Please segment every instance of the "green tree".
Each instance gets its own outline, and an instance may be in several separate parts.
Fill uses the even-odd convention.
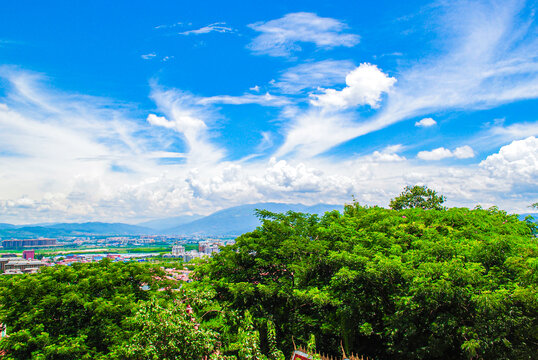
[[[0,323],[6,323],[10,336],[0,341],[0,348],[8,353],[7,359],[21,359],[38,358],[51,359],[94,358],[107,354],[124,332],[123,321],[131,315],[138,302],[147,300],[149,295],[162,285],[158,278],[161,270],[136,263],[113,263],[107,260],[96,263],[41,268],[41,273],[0,277]],[[143,284],[148,284],[152,290],[142,291]]]
[[[249,311],[246,311],[244,317],[242,324],[239,330],[237,347],[238,351],[238,356],[239,360],[267,360],[267,357],[261,354],[260,343],[260,336],[259,331],[255,330],[252,317]]]
[[[285,360],[285,357],[282,351],[278,349],[276,330],[274,323],[270,320],[267,321],[267,331],[268,355],[269,360]]]
[[[230,309],[249,310],[256,323],[272,318],[281,338],[279,345],[287,354],[293,349],[292,338],[298,343],[307,344],[310,334],[315,335],[318,351],[335,355],[341,354],[341,343],[346,353],[358,353],[378,359],[465,359],[476,357],[487,359],[533,359],[538,348],[537,317],[538,245],[531,233],[531,225],[496,208],[471,210],[463,208],[428,210],[413,208],[397,211],[374,207],[363,207],[356,203],[346,206],[343,214],[336,212],[326,213],[322,218],[298,213],[276,214],[261,212],[264,217],[262,226],[238,238],[235,245],[225,248],[211,259],[206,259],[197,272],[200,281],[215,289],[215,297]]]
[[[181,301],[168,302],[163,305],[159,304],[157,299],[153,298],[149,301],[141,303],[136,311],[134,316],[127,319],[129,337],[126,343],[119,344],[112,352],[111,358],[135,360],[158,359],[175,359],[179,360],[200,359],[211,354],[215,348],[218,333],[202,328],[195,317],[187,310],[187,306]]]
[[[447,199],[442,195],[438,195],[435,191],[424,186],[415,185],[414,187],[406,186],[403,192],[395,198],[391,200],[389,207],[395,210],[409,209],[412,208],[432,209],[439,210],[443,209],[442,205]]]

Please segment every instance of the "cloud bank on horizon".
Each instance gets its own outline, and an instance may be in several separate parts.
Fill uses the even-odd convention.
[[[67,73],[35,54],[35,60],[23,59],[13,47],[26,47],[24,34],[12,33],[2,49],[10,60],[0,67],[0,222],[17,223],[90,220],[131,221],[193,213],[206,214],[225,207],[258,202],[345,203],[355,197],[360,203],[385,206],[405,185],[424,184],[447,196],[450,206],[498,206],[509,211],[528,212],[528,205],[538,200],[538,37],[533,3],[487,1],[470,3],[461,1],[412,8],[393,16],[375,31],[348,12],[335,18],[316,11],[295,11],[268,17],[259,11],[256,18],[215,12],[213,21],[176,17],[167,25],[160,19],[139,35],[152,41],[142,49],[135,40],[111,55],[120,63],[115,73],[107,75],[107,65],[97,69],[95,62],[72,66],[90,74],[70,83]],[[107,83],[94,78],[114,79],[122,70],[127,79],[138,79],[140,86],[117,85],[127,91],[125,97],[106,96]],[[168,62],[151,62],[153,58],[168,58]]]

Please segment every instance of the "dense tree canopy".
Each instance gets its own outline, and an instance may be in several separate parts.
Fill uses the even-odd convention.
[[[397,197],[391,200],[389,205],[391,209],[398,210],[413,208],[432,209],[439,210],[443,209],[442,205],[447,199],[442,195],[438,195],[435,191],[424,186],[415,185],[414,187],[406,186],[403,192]]]
[[[531,359],[538,349],[538,293],[536,287],[538,279],[537,243],[531,234],[534,224],[523,222],[495,208],[487,210],[475,209],[424,210],[420,208],[397,211],[375,207],[369,208],[355,205],[346,206],[344,214],[333,212],[321,217],[293,213],[283,214],[259,213],[265,219],[262,227],[237,239],[235,246],[225,249],[198,271],[201,280],[209,283],[216,289],[219,300],[229,302],[231,309],[248,309],[262,324],[267,318],[274,321],[281,344],[286,351],[290,351],[292,338],[305,344],[310,334],[315,334],[320,351],[337,354],[342,340],[346,351],[364,354],[379,359],[461,359],[477,357],[489,359]]]

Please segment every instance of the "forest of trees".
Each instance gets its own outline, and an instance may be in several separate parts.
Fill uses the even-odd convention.
[[[239,237],[235,245],[226,247],[218,254],[197,264],[193,283],[177,283],[165,279],[159,265],[103,262],[43,269],[38,275],[0,276],[0,322],[7,324],[10,336],[0,341],[7,359],[192,359],[283,359],[289,356],[294,343],[304,345],[314,336],[318,351],[335,355],[354,352],[376,359],[533,359],[538,351],[538,249],[535,224],[495,208],[486,209],[446,208],[439,206],[445,198],[439,197],[432,204],[407,206],[400,201],[399,210],[362,206],[356,203],[346,206],[343,213],[329,212],[322,217],[290,212],[282,215],[259,210],[263,225]],[[411,187],[401,195],[412,194]]]

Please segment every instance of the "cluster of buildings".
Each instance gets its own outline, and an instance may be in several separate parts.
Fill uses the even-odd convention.
[[[10,275],[30,273],[36,273],[40,268],[45,266],[66,265],[70,265],[74,263],[85,263],[96,262],[107,258],[113,261],[140,261],[138,262],[147,261],[147,258],[159,256],[159,253],[145,253],[123,254],[86,254],[58,255],[53,257],[49,257],[39,260],[34,257],[34,250],[28,250],[23,252],[23,257],[17,257],[11,254],[3,254],[0,258],[0,272],[6,275]]]
[[[3,240],[1,244],[4,249],[18,249],[27,248],[52,247],[57,246],[57,239],[48,239],[42,238],[40,239],[17,239]]]
[[[193,250],[187,251],[183,245],[176,244],[172,246],[172,253],[164,256],[170,257],[181,258],[184,262],[188,262],[196,258],[199,258],[205,256],[212,256],[212,254],[220,252],[221,247],[234,244],[235,242],[234,240],[230,240],[226,241],[218,239],[207,239],[209,240],[200,241],[198,244],[198,250]]]

